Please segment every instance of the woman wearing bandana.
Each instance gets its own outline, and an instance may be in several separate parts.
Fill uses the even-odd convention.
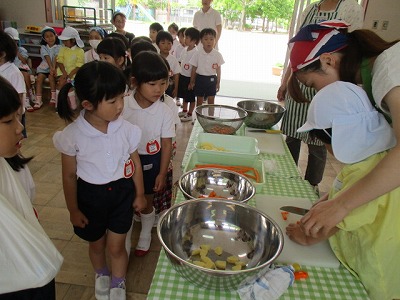
[[[305,174],[305,180],[308,180],[318,194],[318,184],[321,182],[326,162],[326,150],[322,143],[317,139],[311,139],[308,133],[298,133],[297,129],[301,127],[306,121],[309,104],[316,92],[315,89],[302,86],[303,95],[308,102],[303,103],[299,103],[289,95],[287,93],[287,83],[291,73],[290,66],[282,78],[282,82],[277,94],[278,101],[285,101],[286,112],[282,120],[281,130],[287,136],[286,141],[288,147],[296,164],[298,163],[301,144],[302,141],[308,145],[308,159],[307,168]],[[301,20],[302,27],[311,24],[315,24],[325,20],[340,19],[350,24],[350,30],[358,29],[362,27],[363,19],[363,14],[361,6],[354,0],[324,0],[309,5],[302,13]]]
[[[321,223],[317,222],[307,231],[309,221],[313,222],[315,212],[311,217],[307,216],[302,220],[305,224],[290,224],[285,231],[291,239],[300,244],[309,245],[328,239],[334,253],[344,266],[362,282],[372,300],[400,299],[400,289],[397,276],[400,263],[398,256],[400,249],[400,220],[398,216],[400,209],[400,190],[398,182],[398,156],[396,146],[396,112],[399,108],[400,70],[400,43],[384,41],[371,31],[365,30],[357,30],[347,34],[340,32],[347,24],[336,20],[332,20],[304,27],[290,42],[291,52],[290,60],[293,74],[288,86],[289,92],[296,99],[301,99],[302,95],[298,82],[318,90],[309,107],[307,121],[297,132],[309,132],[311,137],[318,137],[325,145],[328,151],[344,165],[334,181],[329,194],[313,207],[312,212],[317,208],[323,226],[326,217],[345,215],[335,226],[321,228]],[[387,182],[398,184],[392,189],[387,189]],[[388,124],[392,116],[394,128]]]

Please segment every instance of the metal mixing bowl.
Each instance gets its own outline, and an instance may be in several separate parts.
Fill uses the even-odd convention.
[[[255,188],[250,180],[238,173],[226,170],[218,169],[195,169],[187,172],[180,177],[178,184],[180,189],[187,200],[191,199],[208,197],[212,193],[217,194],[212,198],[216,198],[220,197],[228,200],[232,200],[244,203],[248,202],[255,194]]]
[[[243,109],[247,112],[248,116],[245,118],[244,122],[248,127],[264,129],[269,129],[280,121],[285,111],[285,108],[276,103],[268,101],[260,100],[245,100],[237,102],[237,106]]]
[[[209,133],[224,134],[234,134],[242,125],[244,120],[247,116],[247,112],[240,108],[226,105],[203,105],[196,107],[195,112],[198,120],[204,131]]]
[[[160,219],[157,226],[157,233],[165,252],[173,267],[178,272],[186,279],[204,289],[211,289],[236,290],[241,282],[251,276],[258,274],[262,275],[268,271],[268,267],[281,253],[283,246],[283,235],[277,224],[261,211],[249,205],[229,200],[211,199],[196,199],[191,201],[184,201],[171,207]],[[194,264],[188,261],[191,257],[192,250],[198,249],[201,245],[208,245],[213,249],[219,246],[223,248],[223,253],[215,259],[224,259],[232,255],[237,256],[245,265],[244,269],[237,271],[229,270],[208,269]]]

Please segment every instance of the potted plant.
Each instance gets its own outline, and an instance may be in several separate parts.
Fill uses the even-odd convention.
[[[273,66],[272,67],[272,74],[276,76],[281,76],[282,74],[283,68],[283,64],[281,63],[277,63]]]

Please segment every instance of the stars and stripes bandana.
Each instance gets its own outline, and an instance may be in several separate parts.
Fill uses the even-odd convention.
[[[340,50],[347,46],[348,37],[337,29],[345,29],[349,27],[349,24],[340,20],[331,20],[329,21],[324,21],[317,24],[311,24],[304,27],[289,41],[289,47],[291,51],[290,58],[292,71],[295,72],[301,69],[319,59],[320,55],[324,53],[332,53]]]

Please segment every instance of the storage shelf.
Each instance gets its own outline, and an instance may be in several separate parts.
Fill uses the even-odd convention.
[[[63,18],[63,22],[64,26],[70,26],[75,28],[79,31],[84,31],[88,32],[90,28],[96,26],[101,27],[108,32],[113,31],[113,26],[110,22],[113,14],[113,9],[97,9],[88,7],[70,6],[65,5],[62,6]]]

